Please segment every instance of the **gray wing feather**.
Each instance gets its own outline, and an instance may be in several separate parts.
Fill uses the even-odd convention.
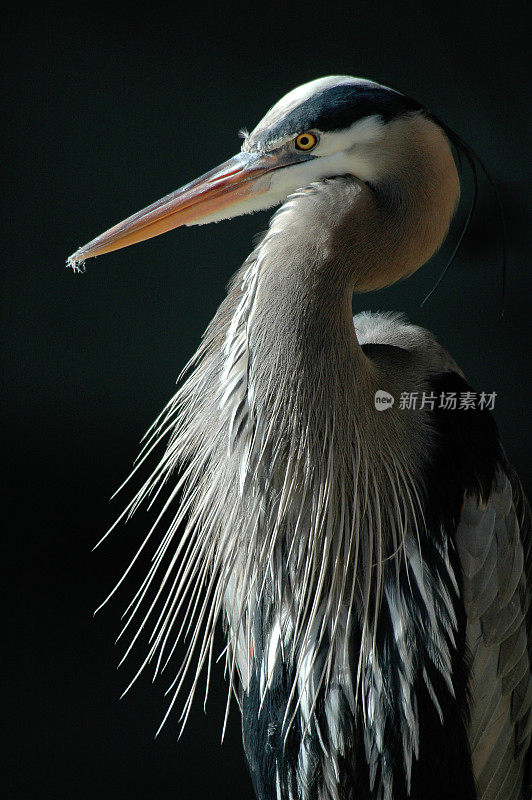
[[[532,589],[532,530],[529,510],[518,480],[509,466],[508,473],[502,471],[487,503],[481,503],[474,497],[466,497],[455,539],[462,570],[462,595],[467,617],[467,641],[471,656],[469,741],[479,800],[532,800],[532,755],[526,756],[531,746],[532,724],[532,624],[530,597]],[[416,369],[423,374],[450,370],[464,376],[451,357],[427,331],[407,323],[400,315],[362,312],[353,318],[359,344],[386,344],[405,349],[415,357]]]
[[[473,497],[466,498],[455,538],[462,569],[463,597],[467,618],[467,640],[472,658],[469,738],[479,800],[517,800],[528,797],[524,774],[526,755],[531,743],[532,727],[532,636],[530,614],[530,545],[531,533],[526,504],[517,482],[501,472],[488,502],[483,504]],[[522,506],[525,512],[519,520],[519,510]]]

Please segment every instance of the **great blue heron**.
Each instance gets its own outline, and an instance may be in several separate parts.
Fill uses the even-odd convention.
[[[226,666],[241,709],[244,748],[257,796],[263,800],[450,798],[501,800],[530,797],[532,706],[531,532],[527,502],[503,451],[484,395],[472,391],[458,366],[429,333],[392,314],[351,314],[352,294],[378,289],[412,274],[441,246],[458,202],[460,183],[449,141],[471,154],[462,141],[414,100],[377,83],[344,75],[312,81],[286,94],[244,139],[240,154],[97,237],[68,260],[71,266],[184,224],[201,224],[282,204],[260,242],[240,269],[189,367],[189,375],[152,430],[146,449],[168,440],[162,459],[128,509],[167,488],[163,513],[171,515],[146,578],[130,606],[130,620],[140,615],[139,629],[154,618],[151,653],[159,671],[182,634],[189,633],[188,649],[174,686],[176,696],[191,666],[192,686],[183,710],[186,719],[201,668],[211,661],[215,623],[222,616],[227,632]]]

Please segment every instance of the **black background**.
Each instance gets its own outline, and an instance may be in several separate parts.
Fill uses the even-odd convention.
[[[226,282],[251,249],[253,235],[267,225],[268,212],[207,227],[184,229],[91,262],[84,277],[63,269],[66,256],[112,224],[232,155],[241,146],[236,133],[241,126],[252,127],[280,96],[298,84],[322,75],[344,73],[369,77],[411,94],[448,123],[480,153],[500,187],[508,218],[509,262],[506,313],[502,321],[497,213],[492,195],[483,183],[479,210],[455,265],[434,298],[421,310],[419,304],[443,265],[440,255],[411,279],[379,294],[355,298],[355,309],[401,309],[415,322],[431,328],[455,357],[476,389],[498,392],[495,413],[509,455],[530,488],[530,326],[529,322],[530,96],[524,5],[501,3],[446,5],[388,1],[379,3],[276,5],[159,6],[20,8],[10,12],[3,49],[3,131],[8,136],[3,183],[2,292],[4,465],[5,659],[9,667],[4,724],[11,746],[6,754],[9,796],[69,798],[250,798],[252,793],[241,753],[238,713],[233,708],[224,745],[219,747],[226,694],[221,667],[217,669],[205,717],[199,695],[181,741],[176,713],[154,740],[168,701],[163,696],[171,676],[152,685],[148,674],[122,702],[118,697],[140,661],[140,651],[118,672],[115,667],[122,650],[112,644],[135,581],[93,620],[92,612],[119,576],[148,522],[143,513],[93,555],[90,550],[121,509],[127,496],[109,503],[108,498],[128,472],[142,434],[174,391],[174,382],[223,296]]]

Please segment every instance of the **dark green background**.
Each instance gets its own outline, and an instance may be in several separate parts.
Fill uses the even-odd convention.
[[[83,7],[50,11],[20,8],[9,17],[3,49],[3,131],[8,136],[3,185],[3,269],[4,447],[4,563],[9,593],[4,609],[6,658],[14,671],[7,684],[8,709],[3,721],[14,749],[7,755],[10,796],[69,798],[250,798],[250,787],[241,754],[238,715],[233,711],[225,744],[219,746],[226,693],[220,668],[205,718],[199,697],[180,743],[175,716],[155,742],[153,736],[166,706],[166,678],[152,686],[147,676],[124,701],[117,701],[142,653],[118,673],[114,668],[121,650],[112,646],[128,591],[93,621],[92,612],[118,577],[148,521],[143,514],[94,555],[90,549],[119,512],[126,497],[110,504],[108,498],[126,474],[136,453],[139,438],[174,390],[174,382],[224,295],[224,286],[251,248],[253,235],[267,225],[268,213],[205,227],[184,229],[89,263],[85,277],[64,269],[65,256],[114,223],[230,156],[239,148],[238,128],[254,125],[273,102],[296,85],[324,74],[345,73],[374,78],[418,98],[466,139],[484,159],[501,190],[508,219],[509,259],[506,315],[501,321],[499,226],[493,198],[483,183],[479,210],[456,263],[442,287],[422,310],[418,306],[442,266],[440,257],[404,284],[356,300],[356,308],[401,309],[415,322],[431,328],[453,354],[477,389],[497,393],[496,416],[508,453],[530,488],[530,258],[530,84],[523,4],[433,5],[409,1],[400,3],[306,3],[199,6]]]

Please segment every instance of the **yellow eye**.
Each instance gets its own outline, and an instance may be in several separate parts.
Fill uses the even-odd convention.
[[[303,150],[307,151],[313,149],[317,145],[318,141],[317,137],[313,134],[309,132],[305,132],[297,136],[295,140],[295,145],[297,149]]]

